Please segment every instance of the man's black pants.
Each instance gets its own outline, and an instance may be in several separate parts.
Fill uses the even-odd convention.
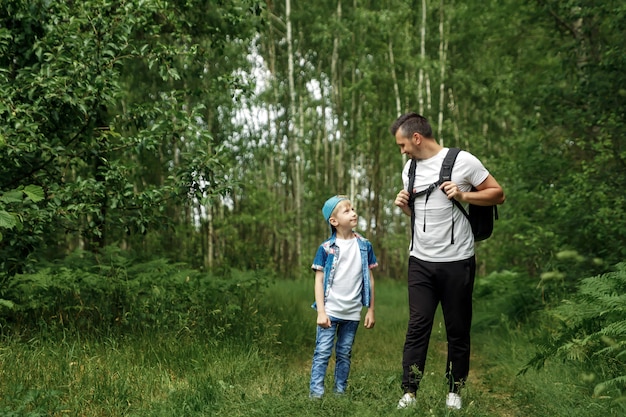
[[[446,373],[450,386],[450,392],[457,392],[466,380],[469,372],[470,350],[470,332],[472,316],[472,296],[475,277],[475,256],[463,261],[447,262],[425,262],[410,256],[408,273],[409,322],[403,352],[403,374],[402,385],[404,392],[416,392],[423,373],[435,314],[438,304],[441,303],[445,323],[448,346]]]

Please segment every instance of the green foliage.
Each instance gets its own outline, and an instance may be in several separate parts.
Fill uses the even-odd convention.
[[[40,186],[28,185],[15,190],[8,191],[0,195],[0,241],[2,241],[2,236],[1,229],[11,229],[15,227],[20,231],[22,227],[22,217],[16,212],[16,208],[21,210],[28,206],[29,204],[36,203],[44,199],[43,189]]]
[[[542,295],[542,299],[546,306],[551,307],[559,303],[576,291],[581,279],[580,277],[607,270],[605,263],[602,259],[596,258],[590,259],[580,254],[575,250],[562,250],[553,254],[549,260],[544,266],[539,278],[537,286],[541,291]]]
[[[614,271],[581,280],[576,292],[557,307],[545,312],[546,322],[551,324],[548,342],[544,343],[527,365],[525,370],[531,367],[542,368],[546,361],[554,358],[585,363],[595,378],[599,379],[595,389],[595,394],[626,395],[626,376],[624,372],[626,365],[626,263],[621,263],[616,266]]]
[[[77,251],[61,262],[43,268],[35,273],[4,276],[0,294],[0,318],[7,332],[23,332],[27,334],[39,328],[52,334],[59,331],[70,331],[88,335],[101,335],[134,332],[157,332],[180,334],[202,334],[215,343],[230,335],[253,338],[261,335],[263,326],[257,315],[258,303],[269,278],[268,274],[262,271],[244,273],[227,269],[222,270],[219,275],[193,270],[181,263],[171,263],[161,258],[140,263],[117,249],[110,247],[98,254]]]
[[[609,265],[622,261],[626,256],[623,243],[626,218],[623,197],[614,191],[626,186],[624,172],[625,161],[624,116],[626,103],[619,87],[625,83],[624,72],[615,70],[624,64],[624,43],[619,41],[618,27],[624,27],[626,20],[626,9],[623,4],[614,2],[597,2],[574,6],[571,2],[545,1],[533,12],[546,29],[543,39],[555,45],[554,53],[545,63],[552,62],[550,71],[541,73],[545,80],[529,87],[534,101],[537,128],[542,152],[553,156],[545,166],[553,173],[546,181],[550,188],[543,188],[550,196],[552,215],[549,222],[542,216],[543,223],[550,223],[556,235],[555,247],[559,249],[574,249],[591,257],[601,258]],[[580,269],[579,276],[598,272]],[[546,169],[537,172],[545,176]],[[530,170],[523,170],[531,176]]]
[[[214,85],[210,90],[190,81],[188,76],[215,78],[219,75],[229,76],[233,70],[229,66],[208,72],[214,51],[236,43],[249,32],[240,23],[257,12],[254,1],[223,2],[206,10],[213,17],[203,22],[198,10],[205,10],[206,2],[163,2],[155,0],[61,2],[16,0],[0,3],[0,117],[7,122],[0,125],[0,191],[6,199],[10,192],[34,185],[44,190],[46,199],[20,206],[19,218],[0,204],[0,219],[4,244],[0,246],[0,271],[11,273],[28,272],[47,244],[54,248],[47,253],[67,253],[79,246],[93,250],[135,235],[142,236],[149,230],[168,231],[164,226],[190,221],[179,213],[189,212],[194,203],[223,194],[230,186],[224,175],[222,148],[213,144],[207,103],[197,98],[220,90],[220,103],[233,101],[229,89],[242,89],[241,85]],[[26,225],[24,230],[15,230],[18,224]],[[187,17],[199,20],[193,26]],[[149,83],[156,88],[142,88]]]
[[[508,271],[494,272],[484,277],[478,277],[475,283],[474,295],[476,302],[482,306],[481,310],[487,314],[477,314],[473,326],[480,329],[498,326],[503,322],[524,323],[532,322],[535,313],[542,308],[541,297],[533,279],[526,274]]]
[[[570,249],[612,265],[624,258],[625,199],[614,191],[624,189],[624,73],[624,6],[615,2],[576,4],[572,2],[507,0],[456,4],[427,0],[425,11],[407,1],[351,3],[292,3],[294,86],[289,87],[284,3],[253,0],[204,1],[90,0],[80,2],[10,0],[0,4],[0,97],[0,196],[31,186],[42,187],[44,199],[0,208],[0,270],[10,273],[33,272],[42,258],[53,259],[79,247],[90,250],[113,244],[198,265],[271,266],[297,277],[326,231],[319,220],[319,206],[330,193],[352,193],[363,220],[364,232],[376,245],[382,273],[403,276],[407,221],[393,208],[402,162],[387,128],[398,112],[422,107],[446,146],[458,145],[478,155],[504,186],[508,198],[494,237],[477,248],[482,271],[511,270],[536,276],[557,272],[557,253]],[[589,262],[578,262],[572,276],[586,276],[602,270]],[[239,256],[246,247],[253,257]]]

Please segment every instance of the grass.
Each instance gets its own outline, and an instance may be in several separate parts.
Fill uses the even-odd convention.
[[[546,370],[518,376],[517,372],[532,354],[532,346],[521,332],[504,321],[474,330],[472,371],[464,396],[464,409],[454,412],[445,409],[445,333],[440,317],[435,323],[426,370],[415,409],[395,410],[400,395],[401,355],[407,316],[406,291],[403,283],[380,280],[377,284],[376,326],[373,330],[359,329],[353,353],[353,363],[348,394],[342,397],[330,395],[319,401],[308,400],[308,382],[315,330],[315,312],[309,307],[314,299],[311,281],[279,281],[272,286],[257,318],[265,318],[268,332],[255,343],[207,340],[189,334],[147,334],[96,340],[61,335],[57,338],[35,338],[27,342],[6,338],[0,346],[0,416],[191,416],[364,416],[470,416],[474,417],[571,416],[600,417],[623,415],[623,409],[607,398],[593,398],[590,386],[577,369],[561,364],[549,364]],[[330,388],[333,366],[332,362],[327,382]]]

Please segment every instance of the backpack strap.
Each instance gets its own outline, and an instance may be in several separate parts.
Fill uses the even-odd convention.
[[[460,151],[460,148],[449,148],[448,152],[444,158],[441,168],[440,172],[439,185],[447,181],[451,181],[451,175],[454,164],[457,157]]]
[[[461,149],[455,148],[450,148],[450,149],[444,160],[441,171],[440,176],[440,180],[442,184],[442,182],[451,180],[451,173],[454,162],[460,150]],[[469,211],[458,201],[456,199],[452,199],[453,204],[457,207],[468,220],[474,229],[474,225],[470,217]],[[498,219],[498,215],[497,204],[492,206],[493,211],[492,212],[496,221]],[[453,221],[452,230],[452,243],[454,243],[454,223]],[[450,163],[448,168],[447,162]],[[476,189],[472,187],[472,191]],[[471,203],[469,207],[472,207]]]
[[[454,165],[456,158],[461,149],[457,148],[450,148],[448,153],[444,159],[441,169],[440,174],[440,184],[446,181],[451,181],[451,177],[452,169]],[[452,201],[461,211],[465,216],[465,217],[469,219],[469,214],[460,202],[452,198]]]
[[[408,175],[409,177],[409,186],[408,184],[409,200],[408,205],[411,211],[411,243],[410,250],[414,249],[413,248],[413,241],[415,222],[416,218],[415,217],[414,203],[416,198],[425,195],[427,199],[433,190],[438,186],[436,182],[425,189],[418,192],[414,192],[414,185],[416,166],[416,160],[411,158],[411,162]]]
[[[447,181],[451,181],[451,174],[457,157],[461,148],[449,148],[448,152],[444,158],[440,171],[439,179],[434,183],[425,189],[418,192],[413,191],[416,167],[416,161],[412,159],[409,171],[409,206],[411,210],[411,251],[413,248],[413,241],[415,222],[415,213],[414,206],[415,198],[426,195],[426,203],[433,190],[437,188],[443,183]],[[461,212],[468,220],[472,224],[469,213],[461,203],[455,199],[450,200]],[[451,244],[454,244],[454,217],[452,217],[451,240]],[[497,206],[493,205],[493,216],[497,221],[498,217]],[[426,220],[424,218],[424,229]]]
[[[440,179],[441,183],[451,180],[451,173],[456,157],[461,150],[458,148],[450,148],[450,149],[443,162],[440,174]],[[455,205],[463,214],[469,221],[469,213],[459,201],[452,199],[452,201]],[[497,217],[497,210],[496,215]]]
[[[448,152],[444,158],[440,172],[439,185],[447,181],[451,181],[451,176],[452,170],[454,166],[455,161],[460,151],[460,148],[449,148]],[[458,200],[452,199],[452,203],[458,207],[465,216],[469,221],[469,215],[463,206]],[[452,218],[451,239],[451,244],[454,244],[454,218]],[[445,193],[444,189],[441,191]]]
[[[413,192],[416,167],[416,160],[412,159],[408,174],[409,178],[409,184],[408,188],[409,196],[409,202],[408,204],[411,210],[411,245],[410,250],[413,250],[413,241],[415,222],[415,216],[414,203],[416,198],[426,195],[426,204],[431,193],[445,181],[450,181],[452,169],[454,165],[457,156],[460,151],[460,148],[450,148],[444,159],[440,171],[439,179],[434,183],[425,189],[418,192]],[[467,218],[468,215],[462,205],[458,201],[454,200],[452,201],[463,211]],[[454,220],[453,222],[451,243],[454,243]],[[424,232],[425,230],[425,220],[424,218]]]
[[[409,186],[408,184],[409,200],[408,205],[411,211],[411,241],[410,250],[414,249],[413,248],[413,238],[414,234],[415,214],[414,205],[415,199],[417,195],[413,192],[414,185],[416,166],[416,160],[411,158],[411,161],[408,175],[409,177]]]

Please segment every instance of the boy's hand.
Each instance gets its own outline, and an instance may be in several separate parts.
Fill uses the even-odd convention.
[[[318,313],[317,320],[317,325],[318,325],[324,328],[330,328],[331,326],[331,322],[328,316],[324,313]]]
[[[368,311],[366,314],[364,322],[364,325],[366,329],[371,329],[374,327],[375,323],[374,311],[368,310]]]

